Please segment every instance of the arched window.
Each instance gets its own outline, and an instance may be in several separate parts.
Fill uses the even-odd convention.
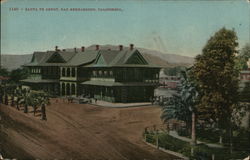
[[[95,77],[97,75],[96,71],[93,71],[93,76]]]
[[[76,94],[75,91],[75,84],[72,84],[71,87],[71,91],[72,93],[70,94],[74,95]]]
[[[68,82],[66,85],[66,95],[70,95],[70,84]]]
[[[67,77],[70,77],[70,68],[67,68]]]
[[[65,71],[66,73],[65,69],[66,68],[62,68],[62,77],[65,77]]]
[[[113,76],[113,71],[110,71],[109,75],[110,73],[110,76]]]
[[[108,76],[108,71],[104,71],[104,76]]]
[[[64,97],[65,93],[65,83],[62,83],[61,93]]]
[[[75,77],[75,68],[72,68],[72,77]]]
[[[99,74],[101,77],[102,75],[102,71],[100,69]]]

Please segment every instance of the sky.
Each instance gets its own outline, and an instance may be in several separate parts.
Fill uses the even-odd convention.
[[[1,54],[29,54],[35,51],[40,51],[53,50],[56,45],[60,48],[71,48],[84,46],[86,47],[95,44],[103,45],[107,44],[127,46],[132,43],[137,47],[152,49],[171,54],[176,54],[194,57],[199,54],[209,38],[222,27],[235,30],[237,34],[240,48],[250,41],[250,3],[245,0],[226,0],[218,1],[214,0],[210,1],[206,0],[154,0],[121,0],[117,1],[113,0],[86,1],[78,0],[11,0],[6,0],[1,3]],[[75,8],[79,8],[85,11],[70,11]],[[111,11],[110,8],[117,9]],[[51,12],[50,8],[54,8]]]

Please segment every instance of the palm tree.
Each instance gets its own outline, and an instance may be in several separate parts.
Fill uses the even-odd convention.
[[[189,109],[192,113],[192,133],[191,131],[192,144],[195,145],[196,143],[196,128],[195,130],[196,122],[196,106],[198,103],[199,96],[196,85],[189,79],[186,72],[182,72],[182,78],[181,95],[182,99],[185,103]]]
[[[25,90],[25,93],[23,94],[24,100],[24,113],[28,113],[28,107],[31,103],[30,93],[29,90]]]
[[[186,72],[182,72],[181,85],[179,88],[179,93],[175,95],[172,96],[163,107],[162,109],[163,111],[161,117],[162,118],[164,122],[166,122],[170,119],[176,119],[181,120],[186,122],[188,128],[189,126],[190,128],[190,121],[191,123],[191,135],[192,139],[191,144],[194,145],[196,144],[196,132],[195,128],[196,124],[196,105],[198,104],[199,96],[196,88],[197,88],[195,84],[190,80]]]
[[[20,110],[20,106],[22,101],[21,102],[22,98],[22,90],[19,86],[16,90],[16,94],[17,98],[16,105],[17,110]]]
[[[46,105],[49,105],[50,104],[48,95],[46,93],[42,92],[41,91],[39,95],[40,95],[39,101],[40,99],[41,113],[41,119],[43,120],[47,120],[46,113]]]

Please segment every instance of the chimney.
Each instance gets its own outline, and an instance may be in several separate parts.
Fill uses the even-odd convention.
[[[55,51],[58,51],[58,46],[55,46]]]
[[[85,51],[85,47],[83,45],[81,48],[82,53],[83,52]]]
[[[133,50],[134,48],[134,44],[130,44],[130,50]]]
[[[77,48],[75,46],[74,50],[76,54],[77,52]]]
[[[123,45],[119,45],[119,50],[122,51],[123,49]]]
[[[99,50],[99,45],[96,45],[96,50]]]

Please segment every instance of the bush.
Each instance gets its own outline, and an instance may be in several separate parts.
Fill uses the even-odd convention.
[[[188,129],[184,128],[181,128],[177,130],[177,132],[179,136],[190,137],[190,131],[189,133]]]

